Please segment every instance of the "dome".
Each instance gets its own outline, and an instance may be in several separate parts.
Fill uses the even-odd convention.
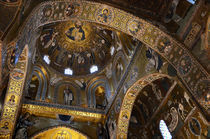
[[[50,66],[53,69],[63,74],[68,75],[72,75],[77,76],[82,75],[86,75],[101,71],[107,64],[112,58],[114,45],[115,43],[114,39],[116,32],[108,29],[102,26],[95,24],[86,22],[82,22],[79,20],[71,20],[73,21],[53,23],[43,26],[41,30],[41,34],[38,41],[38,46],[39,52],[44,62]]]

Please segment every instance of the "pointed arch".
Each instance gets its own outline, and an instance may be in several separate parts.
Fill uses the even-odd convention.
[[[48,76],[46,71],[45,70],[44,72],[42,67],[34,66],[32,74],[33,75],[37,76],[37,77],[39,81],[38,92],[37,90],[36,96],[36,100],[45,100],[46,98],[48,86]]]
[[[84,1],[86,0],[80,1],[69,0],[69,2],[77,5],[79,10],[70,16],[64,15],[55,19],[53,13],[53,6],[55,3],[59,5],[64,5],[69,4],[63,1],[47,1],[39,4],[27,19],[25,24],[22,28],[18,37],[21,42],[20,44],[29,43],[35,33],[36,29],[47,24],[56,22],[73,20],[76,18],[82,21],[91,22],[106,26],[110,28],[115,29],[124,33],[132,36],[140,41],[158,53],[174,67],[177,71],[179,79],[181,79],[183,83],[197,100],[202,107],[207,111],[208,108],[204,105],[206,104],[205,98],[207,95],[206,91],[199,90],[198,86],[202,86],[203,82],[205,85],[205,88],[208,88],[209,82],[207,84],[204,83],[207,79],[209,81],[209,74],[199,63],[185,47],[184,45],[173,38],[167,34],[157,27],[146,21],[142,19],[124,11],[104,4],[94,2]],[[104,8],[108,10],[108,17],[105,21],[101,20],[101,14]],[[50,15],[42,14],[45,12],[50,10],[52,11]],[[60,12],[64,13],[65,8]],[[197,76],[193,75],[197,74]]]
[[[117,129],[117,138],[121,139],[122,138],[127,138],[127,134],[129,125],[129,122],[131,114],[136,98],[143,88],[145,87],[154,81],[158,79],[164,78],[165,77],[170,78],[169,76],[164,74],[154,73],[140,79],[133,84],[127,91],[124,97],[123,101],[121,105],[120,112],[118,120]]]
[[[88,84],[86,88],[86,92],[87,96],[88,107],[96,108],[94,107],[96,107],[96,103],[95,92],[97,88],[97,87],[101,86],[105,88],[105,96],[108,102],[109,98],[110,100],[111,94],[111,90],[107,79],[105,78],[107,77],[100,76],[102,77],[93,78]]]

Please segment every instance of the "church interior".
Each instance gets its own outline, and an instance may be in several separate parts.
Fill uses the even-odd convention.
[[[0,0],[0,139],[109,139],[205,139],[210,138],[210,75],[210,0]]]

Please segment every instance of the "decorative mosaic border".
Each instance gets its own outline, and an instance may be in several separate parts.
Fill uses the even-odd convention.
[[[51,1],[42,3],[36,7],[29,17],[28,17],[27,21],[20,32],[19,38],[23,43],[28,42],[32,39],[32,35],[36,29],[47,24],[55,22],[74,20],[76,19],[78,20],[96,23],[121,31],[136,38],[154,50],[167,60],[178,72],[178,75],[185,85],[190,91],[204,109],[207,110],[208,107],[205,106],[205,100],[206,92],[200,92],[194,87],[197,83],[199,79],[209,80],[209,75],[205,70],[195,59],[185,47],[185,46],[174,39],[162,31],[158,28],[149,23],[144,20],[134,16],[126,12],[110,6],[98,3],[85,1],[78,1],[70,0],[65,2],[61,1]],[[68,16],[65,15],[68,5],[75,5],[77,11],[73,11],[72,15]],[[160,47],[161,42],[165,41],[169,41],[169,45],[165,45]],[[105,10],[109,11],[107,15],[103,15]],[[203,97],[197,97],[201,95]],[[195,77],[195,72],[197,76]],[[209,84],[208,80],[207,86]]]
[[[74,117],[78,119],[76,120],[84,121],[101,122],[105,117],[105,115],[103,114],[98,113],[84,112],[86,111],[73,110],[62,108],[52,107],[36,105],[28,104],[23,104],[22,108],[22,112],[25,113],[29,112],[31,114],[38,116],[48,117],[52,118],[56,118],[57,113],[58,114],[65,115],[69,115]]]
[[[130,87],[126,93],[121,106],[120,111],[120,112],[117,125],[117,138],[119,139],[123,139],[127,138],[127,135],[129,123],[130,118],[133,106],[136,99],[136,98],[143,88],[152,82],[156,80],[162,78],[166,77],[170,78],[167,75],[156,73],[152,74],[149,74],[151,75],[144,77],[136,82],[135,84]]]
[[[12,134],[14,131],[15,126],[18,113],[21,106],[21,100],[23,93],[24,85],[27,72],[28,58],[28,45],[25,45],[25,47],[20,56],[19,59],[21,59],[16,65],[12,72],[10,73],[10,77],[8,86],[5,98],[3,109],[3,111],[1,115],[0,124],[0,138],[4,138],[6,137],[11,138]]]
[[[36,101],[26,100],[25,99],[24,104],[33,105],[37,105],[47,107],[51,107],[52,109],[52,107],[60,109],[66,109],[74,111],[80,111],[94,113],[101,114],[105,114],[103,110],[90,108],[86,108],[78,106],[65,105],[53,103],[42,102],[40,101],[41,102]]]

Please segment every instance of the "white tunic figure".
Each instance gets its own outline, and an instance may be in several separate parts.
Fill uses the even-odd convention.
[[[72,92],[69,88],[68,85],[64,91],[64,100],[66,105],[72,105],[72,103],[74,99],[73,93]]]

